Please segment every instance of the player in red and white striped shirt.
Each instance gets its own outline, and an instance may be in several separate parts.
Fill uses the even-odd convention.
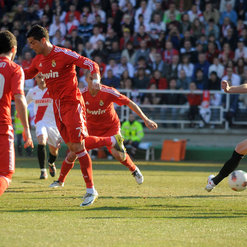
[[[56,168],[54,163],[57,157],[58,153],[59,146],[61,141],[61,137],[56,125],[53,109],[53,101],[50,97],[46,85],[44,78],[40,73],[35,78],[37,85],[29,90],[26,96],[27,104],[34,103],[34,113],[35,117],[34,121],[36,130],[36,134],[38,142],[37,154],[41,171],[40,179],[47,179],[48,177],[46,169],[46,143],[48,143],[49,149],[49,154],[48,163],[50,175],[54,177],[56,173]]]
[[[124,155],[125,153],[122,139],[119,135],[103,138],[88,136],[85,119],[85,107],[83,99],[78,87],[78,83],[76,73],[76,66],[87,69],[89,69],[92,75],[94,84],[96,87],[99,85],[100,77],[99,67],[95,62],[68,49],[55,46],[50,43],[48,31],[43,27],[39,25],[34,25],[29,31],[27,35],[27,39],[30,46],[37,54],[29,68],[24,70],[26,78],[27,79],[33,78],[36,74],[40,73],[45,79],[50,96],[53,100],[53,105],[56,123],[56,124],[63,139],[71,151],[76,153],[79,161],[84,180],[86,184],[87,191],[81,206],[89,206],[97,199],[98,195],[93,183],[92,162],[90,157],[85,148],[84,139],[87,138],[87,141],[96,146],[114,146]]]
[[[13,175],[15,171],[15,163],[14,140],[14,132],[12,124],[11,113],[11,100],[14,99],[16,108],[21,121],[24,128],[24,139],[25,143],[24,146],[25,148],[30,146],[33,147],[33,144],[28,123],[27,108],[26,100],[24,94],[24,74],[22,69],[20,66],[13,62],[16,53],[17,47],[17,42],[15,36],[11,32],[7,31],[2,31],[0,34],[0,161],[0,197],[8,187]]]

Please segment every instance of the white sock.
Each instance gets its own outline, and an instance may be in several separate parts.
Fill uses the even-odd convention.
[[[46,168],[44,168],[40,170],[43,172],[46,172]]]
[[[94,185],[92,188],[86,188],[86,192],[90,194],[92,194],[97,191],[95,189],[94,187]]]
[[[111,136],[112,147],[113,146],[116,144],[116,140],[114,136]]]

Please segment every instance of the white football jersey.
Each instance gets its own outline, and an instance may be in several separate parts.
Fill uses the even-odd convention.
[[[34,104],[34,111],[35,117],[34,121],[36,125],[41,120],[45,122],[51,126],[56,126],[56,125],[53,108],[53,100],[50,98],[49,93],[47,87],[43,90],[41,90],[38,86],[34,86],[36,87],[30,89],[27,94],[26,96],[27,104],[30,104],[32,101]]]

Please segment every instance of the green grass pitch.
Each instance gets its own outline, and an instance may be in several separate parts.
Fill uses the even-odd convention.
[[[83,208],[79,206],[85,191],[85,187],[78,164],[73,168],[66,181],[64,188],[53,189],[48,187],[55,179],[50,177],[46,180],[40,180],[38,165],[36,158],[18,158],[16,162],[16,171],[11,186],[0,198],[0,247],[26,247],[46,246],[53,247],[65,247],[82,246],[93,247],[148,246],[155,247],[159,246],[172,247],[176,246],[217,247],[222,246],[247,247],[247,190],[239,193],[230,190],[226,179],[213,191],[209,193],[204,190],[208,175],[219,170],[223,164],[176,162],[136,162],[145,177],[143,185],[139,186],[126,168],[117,162],[99,161],[93,161],[95,186],[99,194],[99,199],[90,207]],[[243,165],[239,169],[247,170],[247,166]]]

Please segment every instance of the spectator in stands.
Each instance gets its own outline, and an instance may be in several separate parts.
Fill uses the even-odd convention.
[[[148,47],[148,44],[149,46],[151,40],[150,36],[147,32],[147,30],[146,30],[144,25],[140,25],[137,32],[136,31],[133,37],[133,41],[135,49],[136,48],[141,48],[141,42],[144,41],[146,42],[146,47]]]
[[[94,25],[94,17],[89,6],[88,5],[84,5],[82,9],[82,12],[81,17],[86,16],[87,18],[87,23],[88,23],[92,25]]]
[[[177,87],[178,89],[187,90],[189,89],[189,85],[191,81],[191,77],[189,77],[187,76],[185,71],[184,69],[180,69],[179,72],[177,82]]]
[[[178,50],[174,49],[173,46],[172,42],[168,40],[167,40],[165,44],[165,49],[162,55],[163,55],[163,61],[168,64],[171,64],[174,56],[178,56],[179,54]]]
[[[218,41],[220,32],[218,25],[215,23],[213,18],[211,18],[211,20],[210,18],[206,24],[205,30],[205,34],[208,38],[211,34],[212,35],[216,38],[214,39],[217,39]]]
[[[197,89],[203,90],[207,90],[208,88],[208,76],[204,74],[201,68],[198,68],[196,71],[196,73],[194,81],[196,85]]]
[[[186,31],[190,31],[191,27],[191,24],[188,13],[186,12],[184,13],[183,14],[181,18],[181,33],[184,34],[185,34]]]
[[[191,8],[192,9],[188,11],[189,18],[191,23],[192,23],[196,22],[194,21],[197,20],[201,23],[205,21],[204,20],[203,13],[198,8],[196,4],[193,4]]]
[[[168,119],[177,120],[178,118],[179,108],[173,107],[171,106],[174,105],[181,105],[185,103],[186,99],[183,95],[178,93],[172,92],[164,94],[162,96],[161,104],[169,106],[168,108],[161,108],[161,119]],[[169,90],[172,90],[177,91],[178,87],[177,86],[177,81],[175,78],[171,78],[169,82]],[[173,127],[177,127],[176,124],[173,124]],[[171,118],[168,117],[171,116]]]
[[[60,21],[60,16],[56,15],[53,22],[50,26],[49,31],[49,35],[51,39],[55,34],[58,29],[61,33],[61,34],[63,38],[66,34],[66,27],[64,23]]]
[[[121,24],[123,31],[125,27],[126,28],[130,30],[130,35],[132,36],[134,32],[134,19],[131,19],[131,16],[128,14],[124,14]]]
[[[105,41],[105,37],[100,33],[100,30],[98,26],[94,26],[93,29],[93,34],[90,38],[89,41],[92,45],[94,50],[96,48],[97,48],[96,42],[99,40],[102,40],[103,42]]]
[[[221,82],[218,76],[217,75],[216,71],[212,71],[209,76],[208,85],[208,90],[221,90]]]
[[[202,101],[202,96],[199,94],[194,93],[198,90],[195,82],[191,82],[189,86],[190,92],[187,96],[187,99],[189,103],[188,118],[190,121],[190,127],[193,128],[195,127],[195,121],[196,119],[200,119],[199,111],[199,107]]]
[[[118,2],[116,1],[112,1],[111,6],[111,8],[107,15],[108,17],[112,17],[114,21],[113,22],[113,27],[114,31],[119,35],[120,38],[122,30],[121,29],[121,21],[123,16],[123,12],[121,10],[118,5]]]
[[[240,38],[238,41],[237,45],[237,49],[235,51],[234,62],[238,62],[236,61],[240,58],[243,58],[246,63],[247,61],[247,48],[244,44],[244,42],[243,38]]]
[[[139,20],[140,14],[143,16],[143,25],[145,26],[145,30],[148,31],[149,31],[149,24],[151,19],[151,15],[152,11],[151,10],[147,5],[147,1],[145,0],[141,0],[139,9],[138,7],[135,14],[135,31],[137,31],[139,26],[140,26],[140,18]]]
[[[171,23],[169,23],[168,30],[167,41],[171,41],[172,44],[174,49],[179,50],[182,36],[179,31],[178,27],[175,25]]]
[[[78,24],[79,23],[81,15],[81,13],[80,12],[76,10],[76,6],[73,4],[72,3],[69,7],[69,11],[67,11],[65,18],[65,24],[67,25],[68,22],[71,22],[71,18],[73,15],[76,21],[77,19]]]
[[[133,42],[133,37],[131,35],[130,29],[126,27],[124,28],[123,29],[123,35],[120,39],[120,50],[122,50],[126,48],[127,47],[127,43],[129,42]]]
[[[212,73],[211,72],[215,71],[218,77],[221,78],[222,78],[222,77],[224,73],[224,67],[220,62],[219,58],[217,57],[216,56],[213,60],[213,65],[212,63],[209,67],[208,76]]]
[[[121,56],[125,56],[127,58],[128,62],[129,62],[133,65],[135,64],[136,58],[136,53],[132,42],[129,41],[128,43],[127,41],[126,48],[122,51]]]
[[[198,56],[198,63],[195,64],[194,69],[193,75],[193,79],[195,79],[196,73],[198,69],[201,69],[203,73],[203,74],[206,78],[208,75],[208,70],[210,65],[208,61],[206,59],[206,54],[204,53],[200,53]]]
[[[166,26],[164,22],[162,20],[160,14],[159,15],[158,13],[154,15],[151,23],[150,24],[150,32],[149,30],[150,35],[153,40],[157,40],[159,38],[160,32],[164,31],[166,30]]]
[[[49,5],[50,4],[45,4],[44,8],[42,10],[42,14],[41,12],[42,16],[45,15],[47,16],[49,24],[50,23],[52,23],[53,19],[53,12]]]
[[[221,12],[219,22],[220,26],[221,25],[223,24],[224,20],[225,17],[229,17],[230,21],[234,24],[235,27],[237,25],[237,21],[238,17],[236,12],[233,8],[233,5],[230,3],[226,3],[226,10],[222,11],[219,12]]]
[[[34,5],[32,5],[28,7],[27,10],[27,16],[26,18],[27,22],[31,23],[39,21],[40,18],[37,10],[36,10]],[[51,17],[52,19],[52,14],[53,14],[51,9],[50,8],[51,13]]]
[[[164,75],[165,70],[164,72],[164,70],[165,64],[160,53],[156,51],[154,55],[154,60],[151,65],[151,67],[152,71],[159,70],[161,73],[163,77]]]
[[[115,76],[114,75],[112,69],[108,69],[106,73],[106,75],[103,79],[102,77],[102,83],[105,85],[112,87],[117,88],[117,89],[120,88],[120,78]]]
[[[216,44],[212,42],[208,42],[206,56],[207,61],[211,64],[212,64],[215,57],[219,58],[218,57],[220,52],[219,51],[216,47]]]
[[[140,44],[140,48],[136,50],[135,55],[135,63],[134,63],[136,66],[138,59],[139,61],[140,56],[141,57],[145,58],[146,62],[148,62],[149,53],[149,49],[148,49],[146,40],[141,40]]]
[[[200,39],[201,35],[204,34],[205,34],[205,25],[201,22],[199,22],[201,21],[197,18],[196,17],[192,24],[191,29],[191,33],[195,39],[196,40]]]
[[[222,50],[220,53],[219,58],[222,64],[225,65],[227,64],[229,60],[233,60],[235,55],[233,51],[232,51],[230,46],[229,43],[224,43]]]
[[[152,78],[150,80],[148,87],[149,89],[151,86],[151,85],[155,84],[157,89],[166,89],[168,88],[168,84],[166,78],[162,77],[162,75],[160,71],[158,70],[154,70],[152,74]]]
[[[66,27],[68,34],[72,34],[70,33],[75,29],[77,29],[80,23],[79,22],[73,14],[74,13],[71,13],[68,18],[68,21],[66,23]]]
[[[182,55],[181,63],[179,63],[178,68],[178,75],[179,75],[181,70],[184,70],[185,74],[185,75],[190,81],[193,75],[194,67],[194,66],[190,61],[190,56],[186,54],[189,54],[187,53],[186,53]],[[188,42],[190,41],[185,41]]]
[[[87,42],[85,46],[85,51],[84,49],[86,56],[87,57],[91,59],[91,55],[93,51],[93,45],[89,42]]]
[[[92,14],[94,18],[94,24],[98,24],[96,22],[97,17],[100,17],[100,19],[102,23],[106,23],[106,13],[101,7],[100,3],[100,2],[93,5],[92,6]]]
[[[144,68],[139,68],[136,75],[133,79],[133,87],[136,89],[147,89],[149,83],[149,79],[146,74]]]
[[[207,2],[209,3],[206,3],[205,10],[203,13],[204,19],[208,24],[210,21],[214,23],[215,24],[217,24],[219,20],[220,14],[219,16],[219,11],[215,8],[213,6],[211,2]]]
[[[78,29],[78,34],[83,40],[83,42],[84,44],[90,40],[88,39],[92,36],[93,30],[93,25],[87,22],[89,21],[87,21],[88,17],[86,15],[82,15],[80,19],[80,23],[77,29]]]
[[[96,47],[92,53],[91,55],[93,56],[93,57],[97,55],[102,57],[103,58],[105,59],[103,60],[107,60],[109,55],[108,51],[105,47],[105,45],[103,41],[102,40],[98,40],[96,43]]]
[[[237,74],[242,78],[244,74],[244,71],[246,67],[246,63],[244,59],[244,57],[243,59],[242,57],[237,60],[237,61],[234,69],[236,74]]]
[[[176,9],[176,6],[174,2],[171,2],[169,5],[169,9],[164,12],[164,14],[163,19],[164,23],[168,24],[167,23],[171,22],[171,21],[170,17],[173,16],[175,17],[175,20],[180,21],[181,19],[181,15],[180,11]]]
[[[105,42],[105,47],[108,52],[111,52],[112,48],[112,43],[116,41],[118,42],[119,39],[116,33],[112,27],[108,28],[107,30]]]
[[[121,52],[119,46],[119,42],[117,41],[113,41],[112,44],[112,48],[109,54],[108,59],[115,59],[117,63],[119,63],[121,58]]]
[[[15,13],[13,18],[13,22],[15,21],[19,21],[23,24],[21,25],[25,25],[27,20],[28,14],[27,16],[27,12],[24,9],[24,5],[22,4],[18,4],[17,9]]]
[[[222,43],[223,46],[226,43],[228,43],[233,51],[236,49],[237,45],[237,34],[234,30],[234,29],[230,27],[230,28],[227,29],[227,33],[225,37],[223,38],[221,43]]]
[[[118,73],[117,70],[118,72],[117,64],[116,60],[113,58],[109,58],[108,63],[106,66],[105,73],[104,72],[104,77],[107,77],[107,72],[108,70],[112,70],[113,75],[117,77],[118,77]]]
[[[71,35],[69,39],[71,43],[72,49],[72,50],[76,50],[78,46],[79,43],[83,43],[83,42],[82,38],[78,35],[78,33],[77,29],[73,29],[71,33]]]
[[[121,76],[123,73],[123,72],[127,70],[128,72],[128,76],[131,78],[135,77],[134,76],[134,68],[132,64],[128,62],[127,58],[124,56],[122,56],[120,62],[117,66],[117,72],[118,70],[117,74],[118,74],[120,78]]]
[[[178,70],[179,60],[179,56],[177,55],[173,55],[172,59],[172,63],[170,64],[166,64],[165,71],[165,76],[169,81],[172,77],[177,78],[178,76]]]
[[[143,68],[145,70],[145,74],[149,76],[151,72],[151,69],[148,62],[145,61],[147,60],[143,57],[140,57],[137,62],[136,66],[135,67],[135,71],[136,71],[135,73],[136,75],[139,68]]]

